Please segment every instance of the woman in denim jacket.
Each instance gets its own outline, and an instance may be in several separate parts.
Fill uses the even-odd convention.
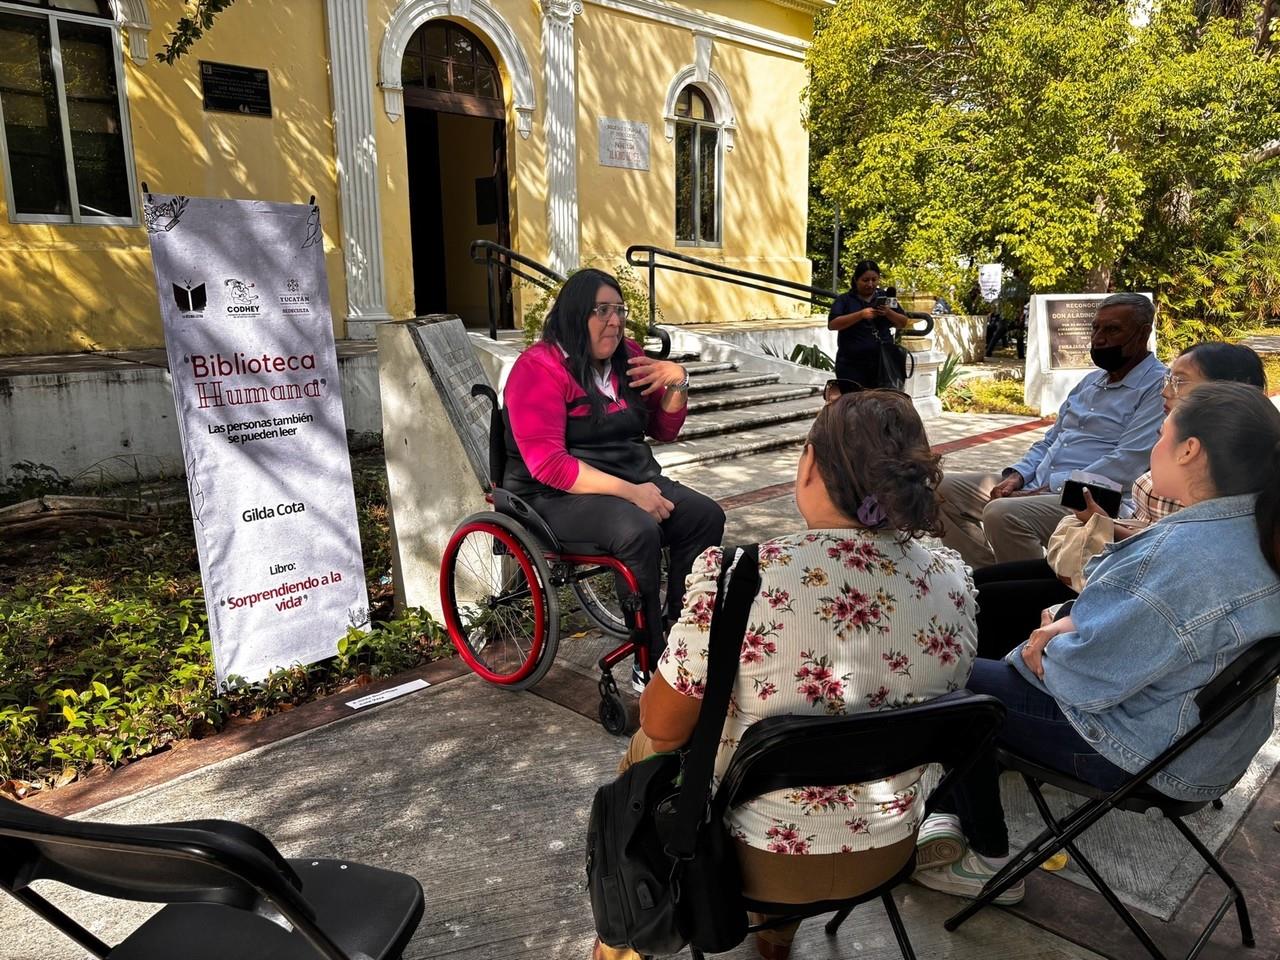
[[[1107,549],[1088,566],[1089,582],[1067,617],[1045,624],[1003,661],[977,659],[967,688],[1000,698],[1009,710],[998,743],[1108,791],[1117,787],[1200,721],[1194,697],[1216,674],[1256,642],[1276,633],[1280,612],[1280,411],[1255,387],[1231,382],[1201,385],[1172,411],[1150,458],[1154,493],[1183,502],[1187,507]],[[953,794],[951,812],[932,818],[921,828],[918,883],[945,892],[972,898],[1008,858],[1008,836],[1000,801],[996,761],[989,753]],[[1271,733],[1275,694],[1269,691],[1230,717],[1149,781],[1160,792],[1177,799],[1210,800],[1232,788]],[[1020,882],[995,902],[1016,904],[1024,893]]]

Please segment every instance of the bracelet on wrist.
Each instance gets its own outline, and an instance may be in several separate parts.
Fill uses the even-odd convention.
[[[668,386],[666,389],[681,392],[688,392],[690,380],[687,370],[685,370],[681,380]]]

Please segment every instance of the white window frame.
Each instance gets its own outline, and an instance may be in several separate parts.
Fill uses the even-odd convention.
[[[710,241],[701,239],[687,240],[675,238],[676,248],[693,248],[718,249],[723,247],[724,160],[726,148],[726,138],[725,125],[720,118],[720,110],[715,98],[700,84],[692,81],[682,85],[677,92],[676,101],[686,88],[692,87],[703,96],[714,115],[713,120],[699,120],[688,117],[672,117],[673,132],[675,125],[686,124],[695,128],[693,155],[696,173],[701,154],[698,148],[701,134],[695,131],[700,127],[716,130],[715,183],[716,195],[715,200],[714,223],[716,240]],[[694,175],[693,180],[693,209],[696,220],[700,215],[700,201],[701,177]],[[678,176],[673,164],[673,175]],[[678,164],[678,154],[674,159]]]
[[[96,225],[139,226],[136,179],[120,29],[118,21],[47,8],[0,3],[0,12],[49,20],[52,63],[56,87],[68,186],[68,198],[71,210],[70,215],[20,213],[16,211],[11,168],[7,151],[7,136],[4,131],[3,103],[0,103],[0,163],[3,167],[4,188],[9,222],[18,224]],[[83,23],[109,30],[111,38],[125,166],[130,212],[128,217],[82,214],[76,182],[58,26],[59,21]]]

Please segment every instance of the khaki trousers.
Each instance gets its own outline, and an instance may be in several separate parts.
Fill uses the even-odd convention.
[[[998,474],[977,472],[947,473],[939,488],[944,529],[943,542],[960,553],[964,560],[975,569],[996,563],[1043,558],[1045,545],[1061,519],[1072,512],[1060,504],[1060,494],[1048,494],[990,499],[991,489],[1003,479]]]
[[[894,876],[904,865],[914,849],[915,840],[914,836],[882,848],[848,853],[809,855],[779,854],[751,847],[740,841],[735,841],[743,877],[743,893],[748,898],[768,902],[796,904],[853,897],[872,889]],[[643,731],[636,731],[619,766],[619,773],[655,752]],[[759,933],[760,938],[778,946],[790,946],[799,926],[797,922]],[[611,948],[603,945],[596,950],[601,960],[635,960],[640,956],[629,949]],[[764,922],[768,917],[752,913],[750,917],[752,924]]]

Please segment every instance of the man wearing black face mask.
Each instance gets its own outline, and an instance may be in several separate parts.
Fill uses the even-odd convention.
[[[1071,511],[1059,504],[1063,484],[1074,469],[1105,476],[1128,488],[1147,468],[1163,417],[1162,384],[1168,369],[1147,349],[1155,314],[1152,302],[1140,294],[1122,293],[1105,298],[1099,306],[1092,328],[1091,359],[1102,370],[1085,376],[1060,407],[1056,422],[1043,439],[1032,446],[1022,460],[1000,473],[948,473],[940,487],[945,528],[943,542],[957,550],[974,569],[994,563],[1043,558],[1043,548],[1061,518]]]

